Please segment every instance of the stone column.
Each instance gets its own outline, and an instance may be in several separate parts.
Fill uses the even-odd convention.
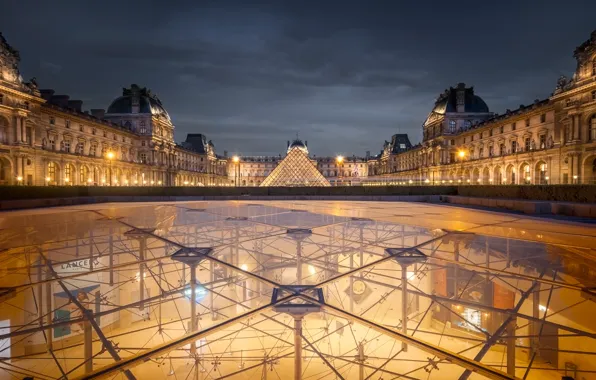
[[[21,140],[24,144],[26,141],[26,121],[24,117],[20,117],[21,129]]]
[[[23,167],[22,162],[22,157],[19,155],[18,154],[15,158],[16,164],[16,168],[15,177],[22,175],[22,171]]]
[[[15,116],[14,119],[14,128],[16,132],[15,137],[16,137],[15,140],[16,143],[20,143],[22,140],[22,130],[19,123],[20,123],[19,119],[21,118],[17,116]]]
[[[578,141],[580,138],[580,120],[581,120],[579,115],[574,115],[573,118],[573,139],[574,141]]]

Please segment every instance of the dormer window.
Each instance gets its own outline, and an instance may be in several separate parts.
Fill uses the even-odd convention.
[[[466,129],[471,127],[471,121],[467,120],[466,120],[464,122],[464,128],[466,128]]]
[[[449,123],[449,132],[451,133],[455,133],[456,129],[456,121],[454,120],[450,120]]]

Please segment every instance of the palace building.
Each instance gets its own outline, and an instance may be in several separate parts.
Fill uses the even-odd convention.
[[[492,113],[485,102],[475,94],[474,89],[462,83],[441,93],[423,125],[423,140],[421,144],[408,147],[406,143],[399,143],[404,149],[395,150],[397,142],[386,143],[380,156],[368,161],[369,171],[377,174],[364,184],[394,183],[463,184],[569,184],[573,183],[596,184],[596,30],[589,39],[575,49],[574,56],[577,61],[577,68],[572,78],[560,77],[552,96],[497,115]],[[395,134],[394,139],[408,139]]]
[[[146,88],[134,84],[127,88],[107,108],[84,111],[82,102],[48,90],[39,89],[35,78],[25,83],[18,72],[19,54],[0,34],[0,184],[123,186],[260,186],[293,148],[301,149],[330,185],[427,184],[551,184],[596,183],[596,30],[590,38],[574,50],[577,66],[573,78],[560,77],[552,96],[496,115],[473,88],[461,83],[440,93],[423,126],[423,142],[413,145],[406,134],[394,134],[377,156],[318,157],[309,153],[307,143],[297,138],[289,142],[285,155],[269,156],[216,155],[215,145],[202,134],[191,134],[179,145],[174,140],[174,125],[160,98]]]

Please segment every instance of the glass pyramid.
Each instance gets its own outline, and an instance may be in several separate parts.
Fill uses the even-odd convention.
[[[288,153],[284,159],[279,164],[260,185],[262,187],[314,187],[323,186],[328,187],[330,184],[325,177],[321,174],[305,152],[298,148],[293,148]]]

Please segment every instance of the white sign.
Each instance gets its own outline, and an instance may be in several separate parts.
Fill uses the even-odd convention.
[[[82,272],[89,271],[91,268],[91,261],[90,257],[85,259],[81,259],[67,262],[60,264],[54,265],[54,270],[61,273]],[[97,259],[93,259],[93,266],[96,267],[100,264]]]

